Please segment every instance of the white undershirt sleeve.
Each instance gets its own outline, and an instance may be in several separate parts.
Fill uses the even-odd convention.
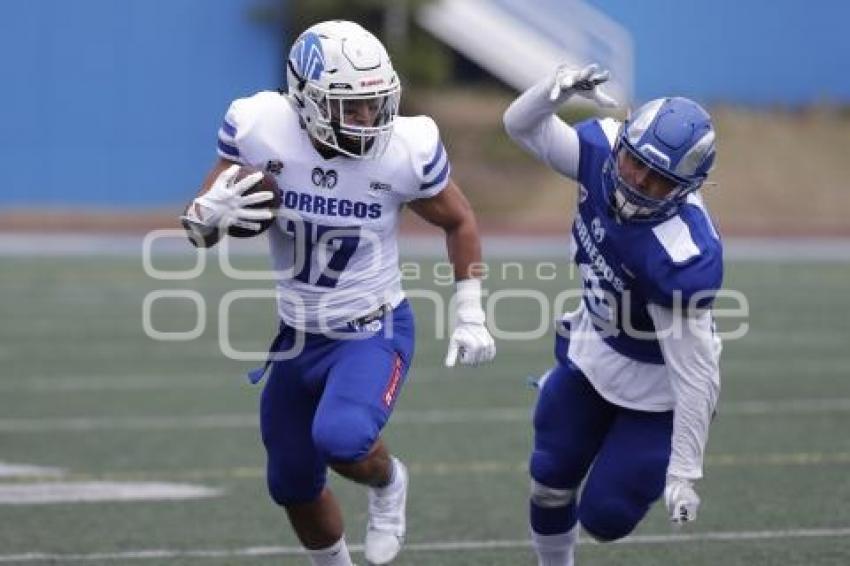
[[[719,360],[722,342],[714,332],[711,312],[707,310],[688,317],[668,308],[650,304],[647,308],[656,328],[663,356],[668,369],[675,397],[674,419],[671,457],[667,474],[687,479],[696,480],[702,478],[704,453],[708,437],[710,423],[717,405],[720,389]]]
[[[506,131],[513,140],[555,170],[563,175],[575,180],[578,176],[579,160],[579,141],[577,131],[553,114],[564,101],[551,102],[548,95],[550,88],[551,79],[547,79],[530,88],[514,101],[504,114],[503,119]]]

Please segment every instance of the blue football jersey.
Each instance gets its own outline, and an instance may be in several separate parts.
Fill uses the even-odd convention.
[[[574,242],[574,258],[583,279],[585,307],[596,329],[610,347],[624,356],[637,361],[654,364],[664,363],[654,326],[646,307],[650,303],[671,307],[676,303],[701,308],[711,307],[723,277],[722,244],[699,195],[691,194],[673,217],[654,221],[622,221],[614,214],[604,187],[604,166],[612,151],[612,135],[607,135],[599,120],[593,119],[576,125],[580,146],[578,207],[572,230]]]

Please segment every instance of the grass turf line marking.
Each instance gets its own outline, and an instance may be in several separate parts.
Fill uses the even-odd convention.
[[[248,383],[239,375],[218,374],[214,375],[201,374],[166,377],[160,374],[114,375],[66,375],[46,376],[42,375],[19,377],[13,381],[0,379],[0,391],[14,393],[62,394],[67,392],[114,391],[126,391],[130,392],[151,390],[222,389],[235,390]],[[734,357],[724,361],[725,373],[735,373],[736,377],[761,375],[788,368],[789,361],[765,359],[751,360]],[[797,357],[791,362],[802,368],[816,364],[820,373],[844,375],[850,363],[850,357],[825,354],[820,356]],[[436,382],[457,381],[454,377],[440,368],[428,367],[419,367],[414,370],[415,376],[408,386]],[[516,364],[517,370],[514,374],[496,376],[480,372],[464,376],[464,381],[475,380],[497,381],[501,383],[513,381],[521,387],[525,382],[517,376],[525,371],[527,363]],[[830,333],[838,345],[843,346],[846,341],[843,336]],[[532,343],[527,350],[531,356],[539,353],[539,346]],[[752,331],[747,338],[748,343],[752,342]],[[771,338],[771,343],[775,344],[776,340]]]
[[[148,482],[144,483],[112,482],[65,482],[51,482],[16,484],[0,484],[0,505],[34,505],[64,503],[80,503],[126,501],[152,501],[196,499],[214,497],[222,494],[222,490],[195,485]]]
[[[13,464],[0,461],[0,478],[20,478],[43,477],[61,477],[65,472],[59,468],[39,466],[24,464]]]
[[[74,233],[36,234],[10,232],[0,234],[0,257],[23,257],[28,260],[34,257],[73,257],[82,255],[100,257],[130,257],[136,262],[142,250],[143,236],[108,233],[86,234]],[[793,261],[797,263],[825,262],[838,264],[850,261],[850,246],[848,238],[839,236],[806,238],[784,237],[724,237],[725,256],[727,260],[766,263]],[[536,259],[553,260],[565,265],[563,256],[568,248],[562,235],[542,236],[505,236],[491,235],[485,237],[483,243],[489,257],[507,259]],[[402,261],[417,259],[444,259],[444,242],[440,236],[418,235],[401,235],[398,239],[399,250],[405,250]],[[161,242],[153,250],[154,257],[177,257],[193,255],[194,250],[183,241],[174,239]],[[268,249],[258,239],[233,242],[228,249],[234,254],[261,257],[268,257]],[[216,255],[220,252],[214,248],[211,253]]]
[[[47,561],[75,562],[167,559],[180,558],[227,558],[296,555],[303,554],[303,549],[293,546],[271,546],[230,549],[159,549],[81,554],[54,554],[35,552],[0,555],[0,563]],[[694,542],[740,542],[796,538],[830,538],[850,536],[850,528],[801,529],[711,532],[684,534],[634,535],[614,543],[618,545],[641,544],[664,544]],[[507,549],[526,549],[531,547],[528,540],[478,540],[474,541],[441,541],[405,544],[406,552],[432,552]],[[600,544],[583,537],[578,542],[582,545],[595,545]],[[362,553],[362,545],[350,545],[350,551]]]
[[[48,432],[86,432],[98,430],[150,430],[254,428],[258,426],[258,416],[252,413],[247,414],[216,414],[191,416],[164,415],[160,416],[114,417],[78,417],[46,419],[42,418],[10,418],[0,419],[0,433]],[[527,407],[509,407],[482,409],[466,408],[439,410],[401,410],[393,417],[392,422],[398,424],[454,424],[506,422],[530,422],[531,408]],[[814,414],[850,411],[850,398],[812,399],[765,401],[744,401],[721,403],[718,412],[720,418],[727,415],[750,416],[781,414]]]
[[[177,481],[244,480],[255,480],[265,478],[266,470],[262,467],[241,466],[243,467],[164,470],[117,471],[98,473],[67,473],[61,479],[71,481],[152,481],[166,479]],[[850,463],[850,452],[833,452],[829,453],[807,452],[793,452],[744,455],[738,454],[708,454],[705,463],[712,468],[729,467],[740,467],[844,465]],[[417,475],[436,476],[445,476],[479,474],[527,473],[527,462],[519,460],[515,461],[481,460],[461,462],[433,462],[426,464],[408,463],[409,472]],[[24,479],[5,478],[5,483],[10,484],[32,480],[34,476],[30,476]],[[42,481],[49,481],[51,476],[35,477]]]
[[[58,394],[63,394],[67,392],[137,391],[160,390],[172,390],[224,388],[233,388],[235,382],[238,386],[238,379],[226,377],[186,376],[168,378],[162,377],[141,376],[101,377],[61,377],[19,379],[13,382],[0,383],[0,391],[7,392]]]

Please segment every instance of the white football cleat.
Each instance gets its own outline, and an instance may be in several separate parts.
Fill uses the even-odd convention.
[[[393,457],[396,476],[391,484],[383,488],[370,488],[368,495],[369,499],[368,512],[369,516],[364,551],[368,563],[376,566],[390,563],[398,554],[402,546],[406,529],[405,512],[408,483],[408,476],[406,468],[401,461]]]

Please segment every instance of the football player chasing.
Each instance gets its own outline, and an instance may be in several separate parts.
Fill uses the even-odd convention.
[[[396,235],[401,209],[406,205],[420,216],[443,229],[456,280],[455,319],[445,365],[477,364],[494,358],[495,345],[486,327],[476,264],[482,261],[476,219],[464,195],[450,177],[450,165],[436,125],[429,116],[397,117],[401,88],[384,46],[370,33],[352,22],[332,21],[313,25],[297,39],[287,60],[288,92],[263,92],[232,102],[219,133],[219,159],[183,219],[194,240],[213,245],[221,229],[233,226],[258,231],[273,212],[254,207],[271,199],[272,192],[245,193],[263,175],[259,172],[236,181],[238,165],[249,165],[274,172],[282,195],[282,206],[268,233],[275,270],[280,331],[272,344],[268,379],[261,396],[261,434],[267,453],[267,481],[271,498],[285,509],[292,526],[315,566],[350,566],[340,507],[326,483],[327,468],[370,489],[365,557],[371,564],[387,564],[399,553],[404,537],[408,473],[400,460],[391,455],[381,437],[410,366],[414,351],[414,316],[401,288]],[[265,368],[252,376],[259,382]]]
[[[709,425],[718,400],[720,340],[715,334],[711,306],[722,279],[722,244],[697,191],[706,178],[715,158],[715,132],[709,115],[697,104],[685,98],[661,98],[641,106],[623,124],[610,119],[592,119],[570,126],[553,113],[572,96],[582,96],[606,107],[617,104],[598,87],[608,79],[608,73],[592,65],[579,70],[563,67],[521,95],[503,115],[506,130],[516,142],[559,173],[579,183],[577,210],[572,230],[572,251],[584,283],[583,301],[577,311],[565,315],[556,338],[557,364],[539,382],[540,392],[534,416],[534,445],[530,460],[530,522],[532,542],[541,566],[572,566],[579,524],[598,541],[615,541],[631,532],[663,492],[671,521],[677,524],[695,520],[700,502],[693,483],[701,478]]]

